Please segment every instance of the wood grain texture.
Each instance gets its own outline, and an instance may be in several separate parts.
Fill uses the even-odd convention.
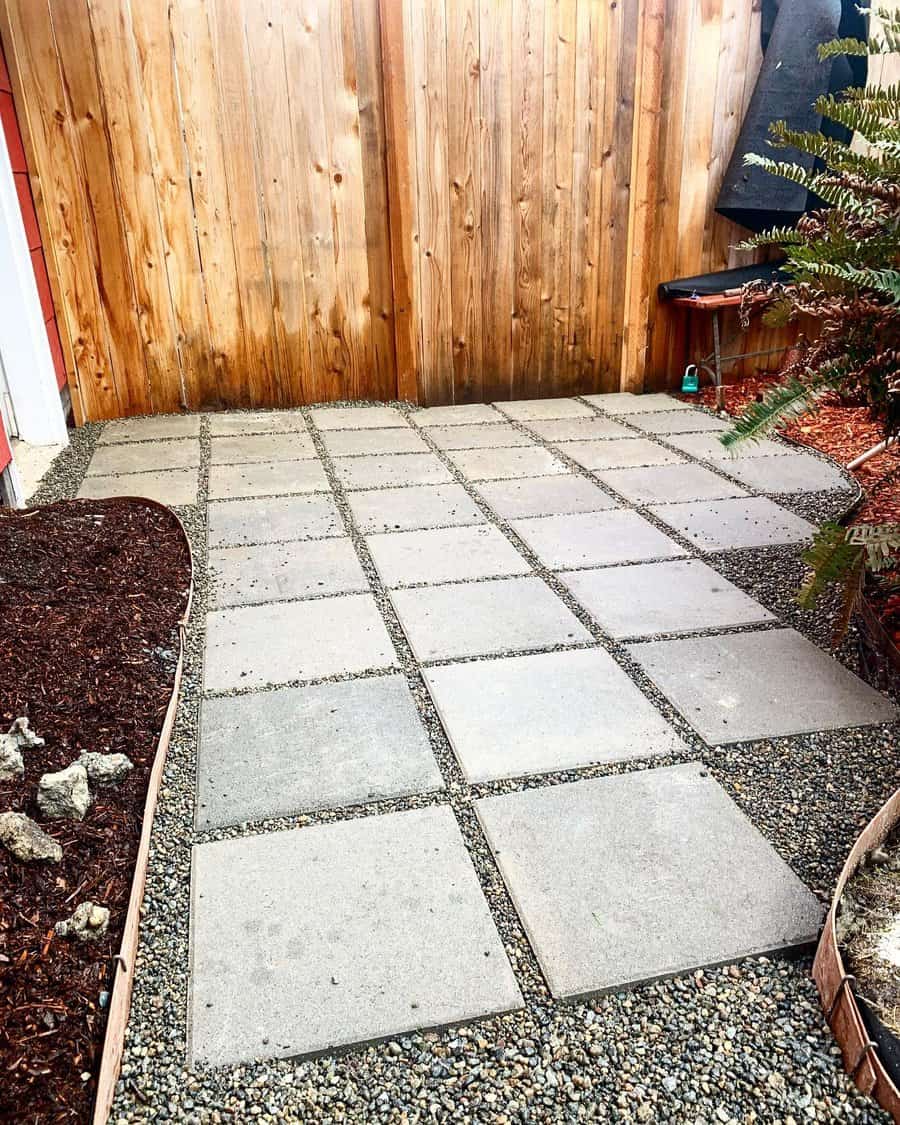
[[[659,281],[738,264],[740,231],[714,214],[714,201],[761,64],[759,0],[0,0],[0,23],[26,143],[76,406],[85,419],[149,411],[393,397],[435,403],[561,395],[674,384],[704,331],[655,299]]]

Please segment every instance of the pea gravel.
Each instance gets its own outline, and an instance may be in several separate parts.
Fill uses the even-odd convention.
[[[695,736],[619,647],[599,632],[559,583],[525,550],[526,557],[677,728],[689,749],[686,755],[466,787],[340,486],[334,495],[385,617],[445,779],[447,793],[252,823],[200,834],[193,832],[193,810],[204,621],[207,605],[205,504],[208,483],[209,425],[204,418],[201,433],[200,504],[176,509],[191,540],[195,566],[195,595],[187,637],[182,691],[152,838],[132,1009],[112,1120],[116,1122],[425,1122],[673,1121],[706,1125],[717,1122],[886,1122],[888,1118],[847,1080],[810,978],[810,959],[754,959],[741,964],[687,975],[579,1003],[560,1003],[551,999],[470,806],[478,796],[695,758],[701,759],[807,883],[825,900],[858,829],[891,792],[900,762],[899,724],[709,748]],[[271,1060],[219,1070],[185,1065],[191,845],[195,842],[347,817],[377,814],[450,799],[527,1004],[524,1011],[440,1032],[411,1034],[390,1042],[305,1061]],[[707,556],[712,566],[819,644],[828,644],[828,606],[813,615],[801,612],[791,600],[803,568],[796,548],[782,547]],[[102,427],[93,424],[76,431],[35,495],[35,503],[75,496]],[[784,498],[785,505],[811,519],[835,518],[848,503],[848,493]],[[333,486],[333,465],[314,426],[309,425]],[[837,655],[852,668],[856,660],[852,637]],[[491,513],[490,519],[523,549],[511,529]],[[483,509],[475,488],[463,483]]]

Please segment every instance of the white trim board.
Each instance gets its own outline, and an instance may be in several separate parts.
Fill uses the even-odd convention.
[[[0,355],[16,421],[18,436],[33,445],[67,444],[67,431],[54,368],[8,153],[4,142],[0,139]]]

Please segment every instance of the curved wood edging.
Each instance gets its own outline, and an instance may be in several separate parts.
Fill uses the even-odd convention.
[[[853,978],[848,976],[841,956],[836,933],[836,914],[844,888],[866,854],[882,843],[900,819],[900,789],[898,789],[871,820],[856,841],[840,874],[816,954],[812,972],[829,1026],[841,1050],[845,1069],[863,1093],[875,1099],[896,1121],[900,1123],[900,1093],[883,1067],[875,1045],[869,1038],[853,993]]]
[[[187,546],[190,564],[190,575],[186,607],[178,623],[179,651],[172,692],[161,730],[148,782],[139,843],[126,917],[110,991],[110,1000],[92,1119],[93,1125],[106,1125],[114,1098],[124,1050],[124,1038],[129,1014],[139,936],[140,914],[144,894],[153,821],[167,753],[177,711],[183,668],[186,629],[192,606],[194,587],[194,567],[190,541],[182,523],[172,509],[147,498],[137,497],[115,497],[136,502],[163,510],[177,521]]]

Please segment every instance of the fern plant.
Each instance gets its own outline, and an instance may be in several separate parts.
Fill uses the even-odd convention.
[[[811,171],[792,161],[750,154],[745,161],[805,187],[822,205],[804,215],[793,229],[772,229],[745,242],[741,248],[777,247],[786,256],[781,268],[791,277],[788,283],[759,283],[745,288],[742,314],[746,318],[753,302],[765,296],[764,323],[777,327],[801,319],[814,324],[815,331],[801,336],[777,384],[761,400],[748,406],[721,440],[733,452],[740,443],[762,439],[797,417],[816,411],[828,395],[864,396],[889,438],[900,433],[900,83],[886,87],[868,86],[818,98],[816,112],[852,132],[852,143],[817,132],[800,132],[777,120],[769,129],[774,150],[793,148],[816,158]],[[868,574],[880,574],[900,566],[900,524],[864,525],[847,528],[831,523],[823,525],[804,557],[812,571],[797,597],[802,606],[811,608],[825,591],[837,586],[842,592],[842,605],[836,624],[836,640],[845,634]],[[900,51],[900,14],[878,9],[882,32],[868,42],[842,38],[819,46],[819,58]]]

